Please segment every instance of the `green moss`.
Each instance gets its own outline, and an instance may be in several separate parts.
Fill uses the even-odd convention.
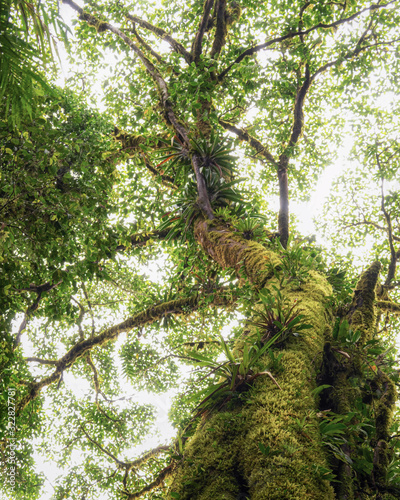
[[[360,330],[361,334],[361,341],[364,343],[373,337],[376,321],[376,313],[374,305],[376,298],[376,288],[381,267],[380,262],[374,262],[361,276],[357,284],[349,314],[348,315],[349,322],[353,330]]]
[[[178,492],[183,500],[202,500],[238,498],[238,494],[247,495],[253,500],[334,499],[334,493],[331,485],[317,474],[318,469],[328,467],[319,432],[318,409],[311,392],[314,387],[315,367],[323,348],[329,317],[326,313],[325,302],[331,291],[330,285],[319,274],[311,273],[310,279],[301,290],[281,290],[291,302],[297,299],[299,309],[313,328],[300,337],[293,337],[281,352],[283,370],[277,377],[281,390],[265,375],[258,377],[250,389],[241,395],[241,399],[230,408],[226,407],[202,421],[192,438],[185,444],[183,464],[179,467],[171,485],[171,491]],[[268,354],[260,361],[260,370],[268,366]],[[305,419],[306,426],[301,430],[295,420]],[[264,455],[261,451],[260,444],[264,446]]]
[[[218,221],[211,223],[208,221],[200,220],[195,225],[195,235],[197,240],[210,257],[224,268],[232,267],[240,275],[247,278],[251,283],[261,288],[273,274],[273,269],[280,265],[280,260],[276,253],[267,249],[257,242],[244,239],[241,235],[232,231]]]

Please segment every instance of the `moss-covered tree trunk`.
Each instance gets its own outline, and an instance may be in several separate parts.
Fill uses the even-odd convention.
[[[324,343],[331,330],[332,317],[327,300],[332,291],[325,278],[311,271],[308,280],[299,287],[288,284],[280,285],[280,293],[288,303],[296,303],[296,308],[313,327],[301,336],[288,338],[281,350],[281,369],[274,375],[277,385],[271,377],[265,375],[258,377],[237,403],[227,404],[203,417],[192,437],[186,441],[182,460],[178,465],[169,489],[170,498],[198,500],[229,500],[250,498],[254,500],[279,499],[335,499],[333,487],[323,477],[329,467],[319,432],[318,405],[312,392],[315,387],[316,371],[321,364]],[[255,295],[260,287],[279,286],[275,276],[279,271],[279,257],[261,245],[244,239],[219,223],[202,220],[196,224],[196,239],[206,252],[223,267],[232,267],[252,284]],[[260,368],[268,368],[268,355],[261,359]],[[242,335],[248,339],[249,332],[246,328]]]

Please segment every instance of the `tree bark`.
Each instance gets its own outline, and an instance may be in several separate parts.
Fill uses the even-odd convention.
[[[334,491],[328,480],[323,480],[323,472],[329,468],[319,432],[318,405],[311,391],[315,388],[316,368],[320,366],[325,339],[333,319],[326,301],[332,290],[323,276],[311,271],[307,281],[299,287],[287,282],[279,285],[276,275],[279,270],[279,257],[259,244],[245,240],[222,225],[204,220],[196,223],[196,238],[205,251],[223,267],[231,267],[248,279],[254,289],[254,297],[257,302],[257,288],[275,285],[288,305],[296,303],[296,309],[312,327],[300,336],[289,335],[288,339],[279,347],[282,355],[282,371],[273,375],[280,387],[267,375],[258,376],[251,386],[228,402],[223,401],[208,414],[202,417],[193,435],[186,441],[181,459],[170,482],[167,498],[179,498],[183,500],[230,500],[250,498],[254,500],[335,499]],[[242,338],[237,341],[236,351],[240,352],[244,342],[256,342],[248,328],[244,328]],[[265,354],[255,369],[259,373],[269,368],[269,354]]]

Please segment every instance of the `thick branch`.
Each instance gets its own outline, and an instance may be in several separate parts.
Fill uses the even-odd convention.
[[[278,220],[278,230],[281,244],[286,249],[289,237],[289,199],[288,180],[287,167],[288,163],[285,161],[281,161],[278,171],[279,193],[279,198],[280,204]]]
[[[362,337],[362,341],[365,342],[371,339],[373,334],[373,330],[376,322],[376,313],[374,305],[376,298],[376,288],[380,272],[382,267],[380,262],[376,261],[363,272],[359,280],[355,289],[353,299],[347,318],[352,327],[353,330],[360,330]]]
[[[206,31],[207,26],[210,15],[210,13],[214,3],[214,0],[206,0],[204,6],[202,18],[197,32],[192,46],[192,59],[197,63],[199,59],[202,52],[202,43],[204,35]]]
[[[38,395],[41,389],[61,379],[63,371],[71,366],[80,358],[94,348],[104,345],[116,339],[120,333],[129,331],[135,328],[147,325],[159,320],[168,315],[173,314],[178,315],[185,314],[189,311],[193,311],[202,306],[202,296],[195,295],[191,296],[156,305],[145,310],[129,318],[123,322],[106,329],[98,335],[77,343],[61,358],[56,363],[57,368],[52,374],[38,382],[29,384],[29,392],[23,397],[18,406],[18,410],[21,411]],[[213,291],[214,299],[212,304],[219,306],[225,305],[231,301],[230,297],[223,294],[218,294],[218,291]]]
[[[292,148],[296,145],[302,133],[304,124],[304,115],[303,110],[305,98],[310,87],[312,81],[310,77],[309,65],[306,64],[304,81],[300,89],[297,94],[293,114],[294,118],[291,135],[288,145],[285,150],[282,156],[286,156],[290,157],[292,152]]]
[[[213,59],[217,59],[222,49],[226,42],[227,31],[226,20],[226,0],[217,0],[216,17],[216,30],[210,56]]]

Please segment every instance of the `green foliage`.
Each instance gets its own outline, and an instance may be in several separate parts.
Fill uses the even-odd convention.
[[[298,312],[296,302],[290,303],[279,289],[273,285],[273,292],[268,289],[261,290],[258,295],[259,300],[258,303],[262,306],[249,310],[252,315],[252,319],[246,321],[251,325],[256,327],[261,341],[263,344],[272,338],[276,338],[277,345],[283,345],[290,335],[299,336],[302,331],[312,328],[312,326],[306,323],[304,315]]]
[[[157,393],[163,392],[172,387],[176,386],[178,379],[178,367],[171,357],[167,356],[161,356],[155,348],[137,341],[126,343],[123,347],[121,353],[121,358],[123,362],[122,370],[124,374],[138,390],[146,390]]]
[[[57,51],[57,47],[52,38],[51,29],[65,42],[69,28],[59,16],[54,4],[47,2],[47,6],[35,1],[29,3],[23,0],[6,0],[1,3],[0,10],[0,50],[2,61],[0,72],[0,99],[5,107],[8,118],[8,122],[11,126],[20,125],[26,114],[32,119],[34,110],[44,93],[54,95],[54,90],[48,83],[44,75],[46,61],[54,62],[53,51]]]
[[[243,351],[238,355],[233,352],[221,336],[220,345],[222,351],[226,356],[226,361],[221,362],[212,358],[207,357],[195,352],[189,352],[190,358],[195,360],[198,366],[212,369],[205,377],[213,375],[215,380],[220,380],[206,389],[199,392],[193,395],[192,399],[197,401],[200,397],[204,397],[195,410],[197,416],[222,407],[229,401],[245,390],[250,383],[261,375],[266,374],[276,383],[270,372],[255,372],[258,361],[263,354],[278,340],[279,333],[261,345],[250,341],[244,342]]]

